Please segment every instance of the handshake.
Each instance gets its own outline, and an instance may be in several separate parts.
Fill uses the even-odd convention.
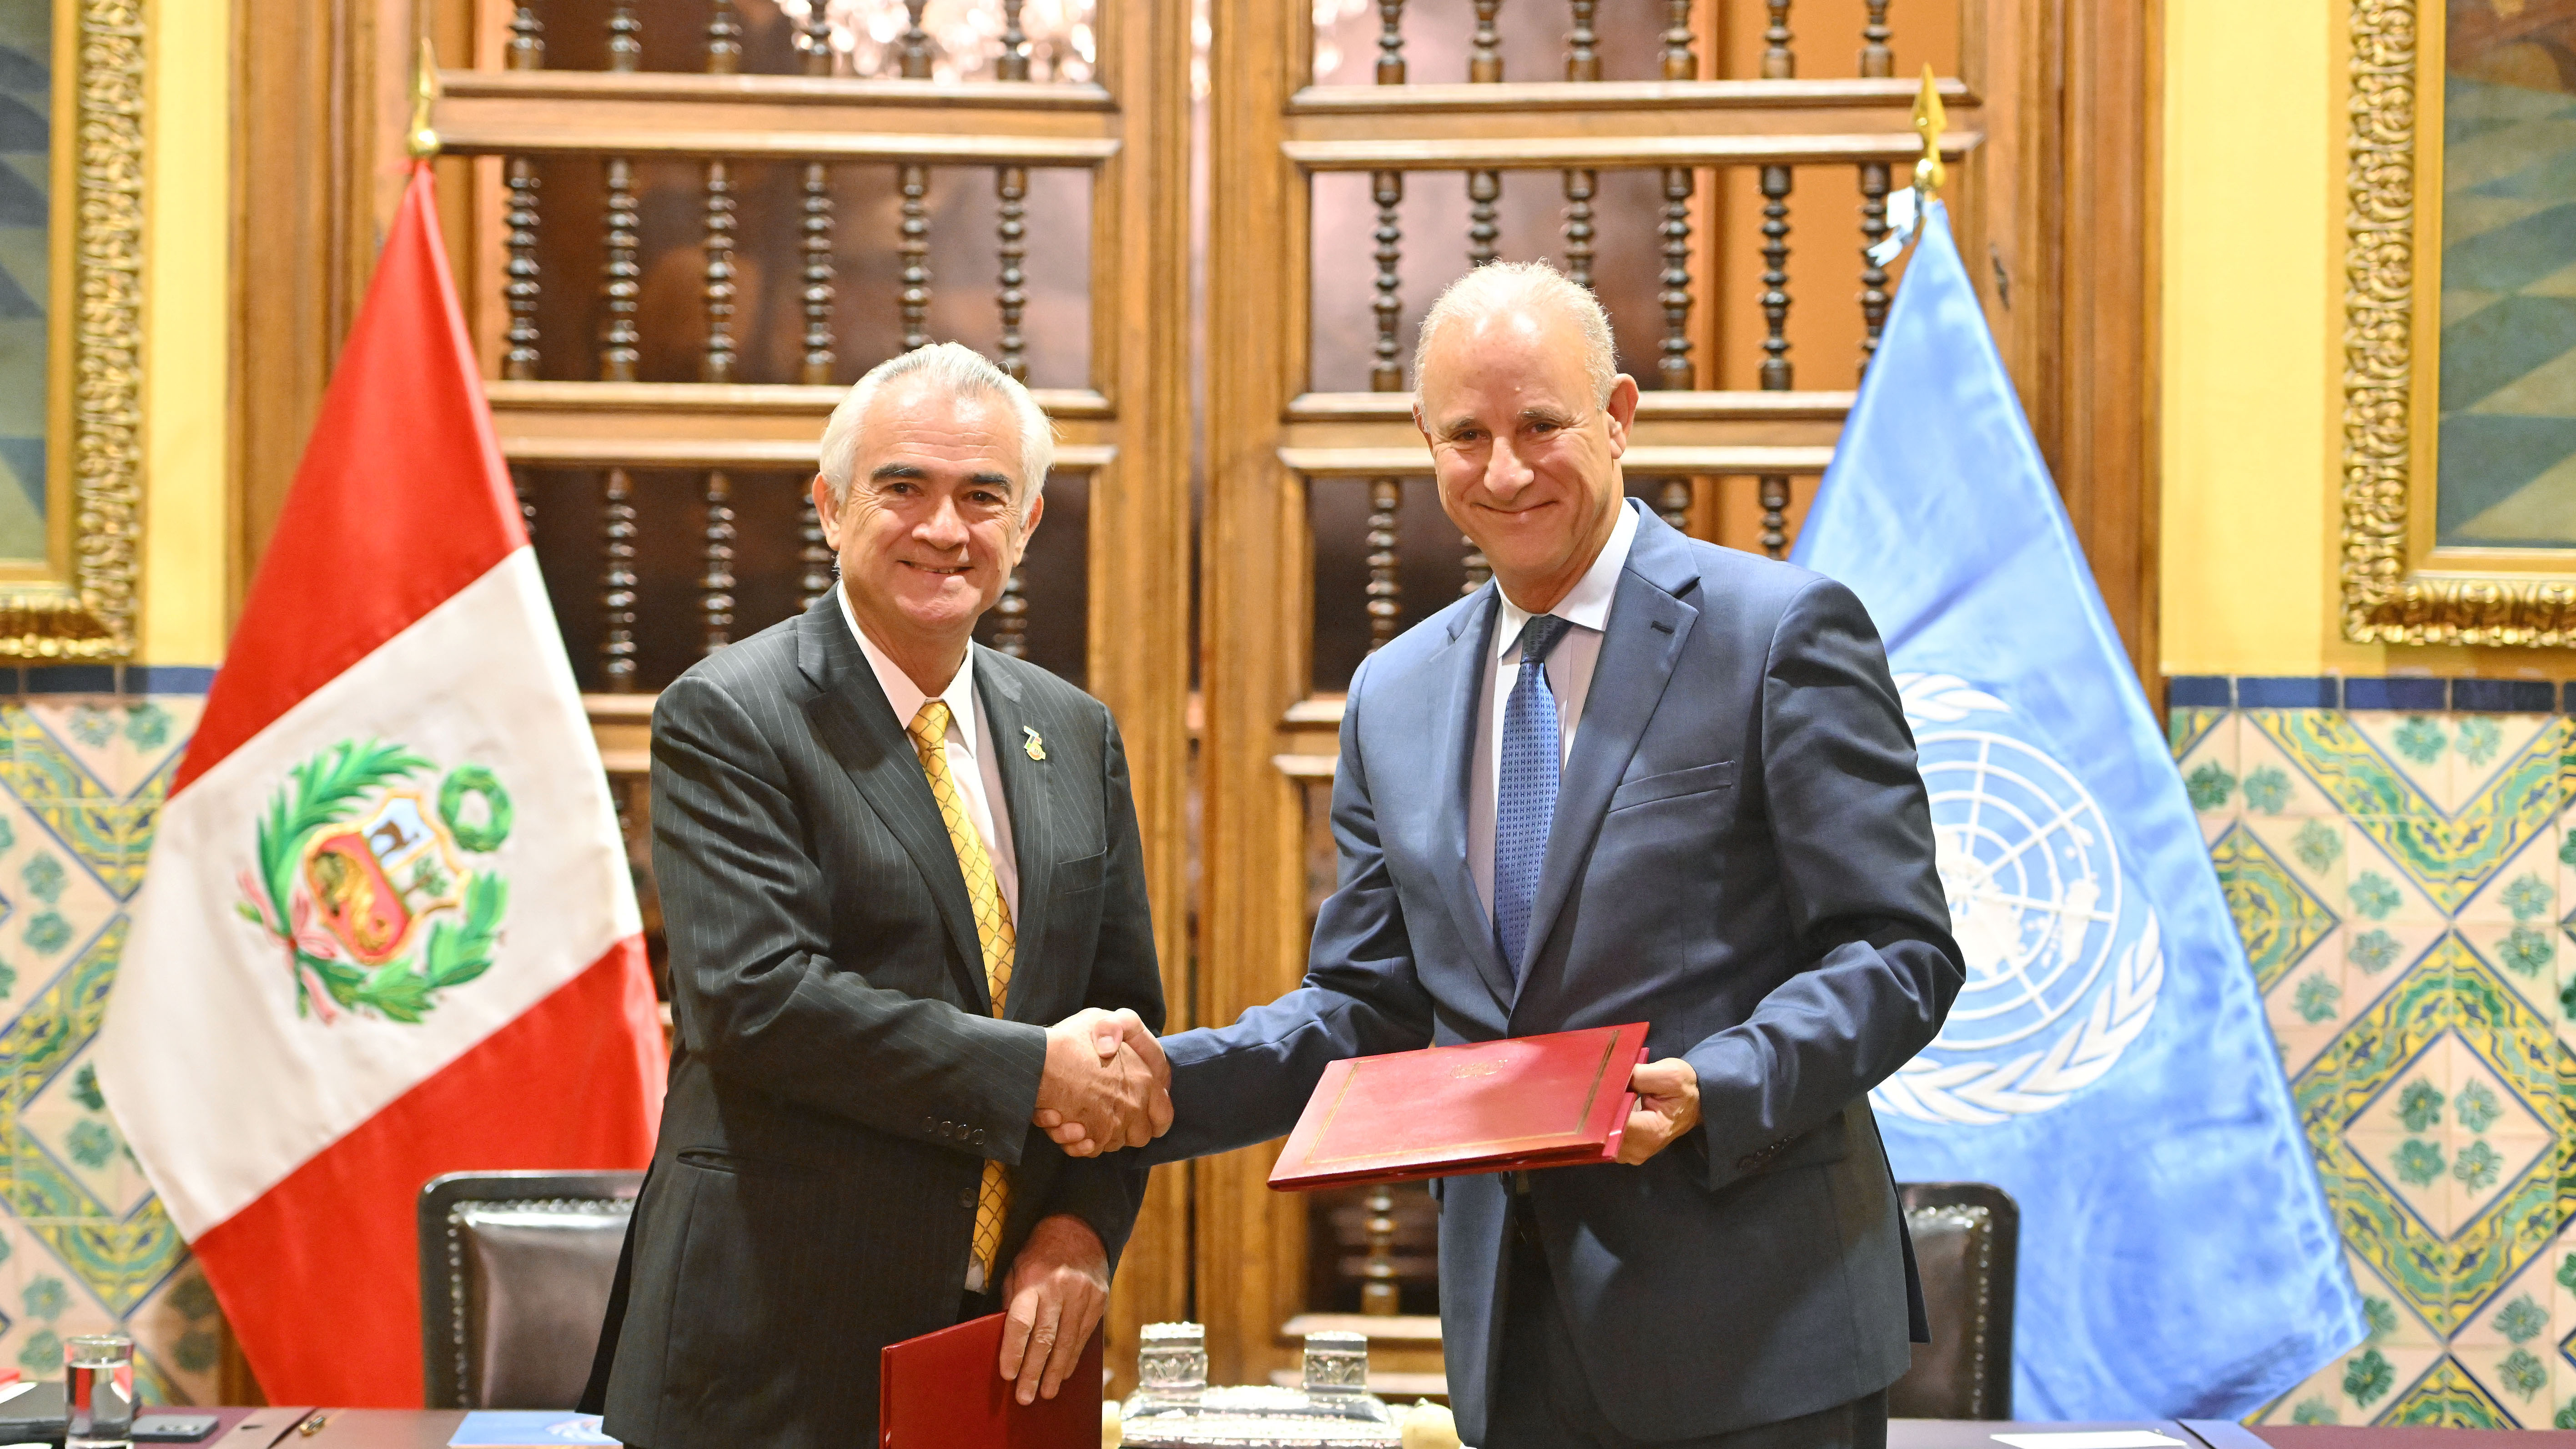
[[[1104,1011],[1093,1007],[1047,1029],[1047,1051],[1032,1120],[1070,1156],[1087,1158],[1124,1147],[1143,1147],[1169,1129],[1175,1113],[1169,1091],[1170,1068],[1158,1041],[1132,1010]]]

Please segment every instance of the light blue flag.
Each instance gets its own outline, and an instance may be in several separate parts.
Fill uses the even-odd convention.
[[[2101,600],[1936,204],[1793,558],[1854,588],[1883,635],[1929,787],[1942,877],[1969,976],[1938,1039],[1872,1096],[1900,1180],[1998,1183],[2022,1211],[2014,1353],[2016,1418],[2239,1417],[2277,1396],[2363,1338],[2366,1326],[2246,959],[2180,777]]]

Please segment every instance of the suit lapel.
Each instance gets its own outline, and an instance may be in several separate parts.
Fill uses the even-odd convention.
[[[1679,596],[1697,588],[1698,572],[1685,540],[1648,511],[1642,513],[1628,561],[1619,578],[1605,634],[1561,782],[1533,906],[1527,947],[1533,968],[1569,896],[1605,814],[1609,798],[1637,747],[1670,679],[1672,667],[1699,613]]]
[[[1488,582],[1460,619],[1448,646],[1430,659],[1415,678],[1435,694],[1424,714],[1434,727],[1437,754],[1434,763],[1439,809],[1431,837],[1440,892],[1470,960],[1501,1009],[1508,1010],[1513,992],[1512,975],[1495,942],[1491,918],[1476,890],[1466,853],[1468,804],[1478,714],[1497,607],[1495,586]]]
[[[971,905],[952,841],[908,735],[896,719],[874,674],[841,617],[837,600],[828,593],[799,621],[799,666],[821,691],[807,707],[820,738],[880,820],[904,848],[927,885],[958,953],[949,964],[969,1002],[989,1015],[990,1002]]]
[[[1033,972],[1045,940],[1056,850],[1052,835],[1050,763],[1029,759],[1026,745],[1028,720],[1023,710],[1019,685],[995,662],[1003,657],[978,646],[976,690],[988,726],[978,748],[994,752],[1010,824],[1018,876],[1014,919],[1016,947],[1012,979],[1004,1013],[1007,1019],[1033,1021],[1070,1015],[1070,1007],[1044,1018],[1029,1013],[1041,1003],[1040,976]]]

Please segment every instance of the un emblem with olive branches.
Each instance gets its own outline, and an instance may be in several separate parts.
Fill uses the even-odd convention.
[[[243,870],[237,912],[286,950],[299,1014],[331,1025],[344,1010],[415,1025],[436,1009],[442,993],[478,979],[492,966],[509,892],[507,879],[480,862],[504,844],[513,825],[510,797],[492,770],[469,762],[441,772],[432,761],[397,743],[344,740],[300,763],[270,802],[257,827],[258,870]]]
[[[1939,872],[1968,977],[1935,1041],[1871,1093],[1878,1109],[1926,1122],[1985,1126],[2048,1110],[2101,1079],[2150,1022],[2162,982],[2164,966],[2157,915],[2124,870],[2102,809],[2076,776],[2029,738],[2003,700],[1952,675],[1897,675],[1931,805]]]

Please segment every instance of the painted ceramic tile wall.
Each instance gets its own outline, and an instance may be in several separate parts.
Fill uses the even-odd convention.
[[[2239,680],[2219,705],[2208,687],[2177,688],[2169,722],[2180,765],[2250,957],[2371,1325],[2369,1340],[2258,1414],[2258,1421],[2576,1427],[2576,1052],[2576,722],[2535,690],[2477,701],[2540,706],[2523,712],[2451,709],[2435,681],[2257,681]],[[2305,701],[2293,685],[2329,685],[2326,697]]]
[[[202,705],[205,670],[79,668],[0,671],[0,1143],[0,1366],[47,1378],[61,1373],[63,1337],[121,1327],[138,1341],[138,1377],[156,1402],[209,1402],[215,1396],[220,1334],[218,1307],[109,1118],[87,1058],[124,939],[127,904],[139,883],[159,804]]]

